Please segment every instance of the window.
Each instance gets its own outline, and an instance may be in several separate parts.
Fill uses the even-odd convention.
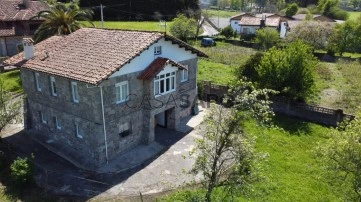
[[[157,95],[162,95],[170,92],[175,91],[175,84],[176,78],[175,80],[176,74],[175,72],[171,72],[169,73],[163,74],[155,77],[154,84],[154,94]]]
[[[39,116],[42,123],[47,124],[46,118],[44,114],[40,111],[39,112]]]
[[[124,123],[119,125],[119,134],[121,137],[125,137],[131,134],[131,125],[128,121],[127,123]]]
[[[56,129],[61,130],[61,124],[59,120],[56,116],[53,117],[54,121],[54,124],[56,128]]]
[[[234,24],[238,24],[237,20],[235,23],[234,21]]]
[[[35,78],[36,90],[39,92],[41,92],[41,87],[40,83],[39,79],[40,81],[40,77],[39,73],[35,73],[34,76],[35,74]]]
[[[71,82],[72,96],[73,102],[75,103],[79,103],[79,100],[78,87],[76,82]]]
[[[83,138],[83,137],[81,133],[79,123],[76,122],[75,124],[75,128],[76,136],[81,139]]]
[[[249,34],[249,28],[243,28],[243,33],[245,34]]]
[[[157,46],[155,47],[154,48],[154,55],[160,55],[162,52],[162,47],[161,46]]]
[[[55,78],[51,76],[50,79],[51,93],[53,96],[57,96],[57,90],[56,85]]]
[[[116,101],[117,105],[119,103],[125,102],[129,97],[128,98],[129,92],[128,81],[126,81],[119,83],[115,84],[116,92]]]
[[[188,81],[189,74],[188,70],[184,69],[181,71],[181,82]]]

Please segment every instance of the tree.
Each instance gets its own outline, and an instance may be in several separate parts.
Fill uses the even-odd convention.
[[[255,43],[257,43],[261,49],[266,50],[278,44],[280,40],[280,36],[277,30],[273,28],[271,28],[265,27],[267,28],[257,30],[255,39]]]
[[[190,18],[187,18],[184,14],[180,14],[173,20],[173,24],[170,27],[170,33],[174,36],[182,40],[186,41],[188,39],[186,38],[192,37],[195,35],[196,31],[197,23],[194,19]]]
[[[293,4],[289,4],[286,9],[286,16],[291,17],[295,15],[297,13],[298,9],[298,5],[295,3],[291,3]]]
[[[268,94],[274,92],[270,90],[256,90],[250,82],[239,81],[233,85],[231,92],[232,98],[234,105],[230,108],[226,108],[220,105],[216,106],[212,104],[210,112],[205,119],[206,127],[204,132],[203,138],[196,140],[195,149],[193,152],[197,154],[194,170],[202,173],[204,178],[203,183],[207,190],[205,198],[207,202],[211,201],[211,196],[213,189],[217,186],[223,185],[224,190],[241,190],[247,186],[249,182],[253,180],[255,176],[256,163],[258,155],[254,151],[254,147],[252,139],[245,134],[242,130],[243,123],[252,117],[262,123],[268,122],[273,114],[269,107]]]
[[[241,79],[245,77],[250,80],[255,81],[259,80],[258,75],[257,68],[264,54],[263,52],[257,52],[249,57],[243,65],[236,69],[236,72],[238,79]]]
[[[18,117],[20,108],[20,102],[12,99],[11,94],[7,92],[4,88],[4,83],[2,79],[0,79],[0,132],[9,124],[11,123]]]
[[[337,130],[333,130],[330,138],[325,142],[320,143],[317,152],[320,156],[325,165],[326,170],[334,177],[339,177],[344,181],[351,181],[353,191],[358,199],[356,200],[361,202],[361,113],[359,112],[354,120],[349,123],[345,125],[341,125]]]
[[[345,51],[354,51],[357,46],[361,41],[360,39],[361,35],[361,25],[356,23],[355,21],[349,20],[342,24],[338,24],[335,29],[330,38],[330,42],[328,46],[328,49],[338,53],[342,56]]]
[[[292,29],[288,36],[286,37],[286,41],[290,42],[294,42],[298,40],[301,40],[315,49],[325,49],[327,46],[330,37],[333,32],[334,27],[332,24],[323,22],[315,21],[304,21],[296,26],[296,27]]]
[[[232,26],[228,26],[224,28],[223,28],[220,33],[221,35],[225,36],[226,39],[228,39],[232,37],[234,37],[234,32],[232,28],[230,27]]]
[[[252,79],[250,80],[256,81],[260,88],[266,88],[275,90],[292,99],[298,99],[303,100],[312,93],[312,89],[314,85],[314,71],[318,62],[313,55],[312,48],[301,41],[297,41],[290,44],[284,49],[271,48],[269,51],[265,52],[259,64],[256,68],[257,74],[257,80]]]
[[[40,12],[35,16],[31,19],[38,19],[42,18],[44,21],[35,32],[34,37],[35,41],[38,42],[43,40],[51,36],[58,35],[66,35],[71,33],[79,29],[85,25],[84,21],[85,22],[89,23],[94,26],[95,25],[91,22],[93,11],[85,9],[80,9],[76,4],[72,3],[68,5],[61,3],[57,3],[57,4],[50,6],[50,10]]]
[[[349,2],[355,9],[359,6],[361,1],[359,0],[350,0],[350,2]]]

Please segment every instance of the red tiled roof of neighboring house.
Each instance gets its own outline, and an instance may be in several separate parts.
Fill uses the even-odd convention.
[[[273,27],[278,27],[280,23],[280,18],[272,17],[268,17],[270,18],[266,18],[265,23],[266,26]]]
[[[243,13],[230,17],[230,20],[239,20],[243,17],[249,16],[247,17],[252,17],[252,15],[248,13]]]
[[[243,18],[241,19],[239,24],[241,25],[252,26],[260,26],[260,20],[262,19],[255,17],[247,16],[243,16],[245,17],[241,17]]]
[[[113,30],[90,28],[84,28],[66,36],[54,36],[41,42],[35,46],[35,57],[29,60],[25,61],[22,52],[3,62],[8,65],[22,66],[24,68],[59,76],[96,85],[100,83],[133,59],[149,48],[153,44],[163,38],[200,56],[207,57],[207,55],[178,39],[159,32],[132,31],[118,30]]]
[[[0,28],[0,37],[13,36],[15,35],[15,31],[14,27],[10,27],[12,28]]]
[[[49,8],[46,4],[40,1],[27,0],[29,1],[29,7],[25,9],[25,5],[23,4],[23,0],[0,0],[0,21],[15,21],[28,20],[39,12],[43,10],[48,10]]]
[[[155,77],[159,72],[163,70],[165,66],[169,64],[173,66],[177,67],[181,69],[188,69],[187,67],[170,59],[166,58],[158,57],[144,70],[138,78],[139,79],[147,80]]]

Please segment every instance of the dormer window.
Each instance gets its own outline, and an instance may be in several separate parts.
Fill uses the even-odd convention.
[[[162,53],[162,47],[161,46],[157,46],[155,47],[154,48],[154,55],[161,55]]]

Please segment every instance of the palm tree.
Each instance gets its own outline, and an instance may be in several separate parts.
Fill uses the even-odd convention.
[[[95,26],[91,20],[94,11],[86,9],[81,9],[75,4],[67,5],[63,3],[57,3],[54,5],[50,6],[50,10],[41,11],[35,16],[30,19],[44,19],[44,21],[35,32],[34,39],[37,43],[51,36],[58,35],[66,35],[71,33],[81,28],[82,27],[86,26],[86,23],[90,23],[93,26]]]

